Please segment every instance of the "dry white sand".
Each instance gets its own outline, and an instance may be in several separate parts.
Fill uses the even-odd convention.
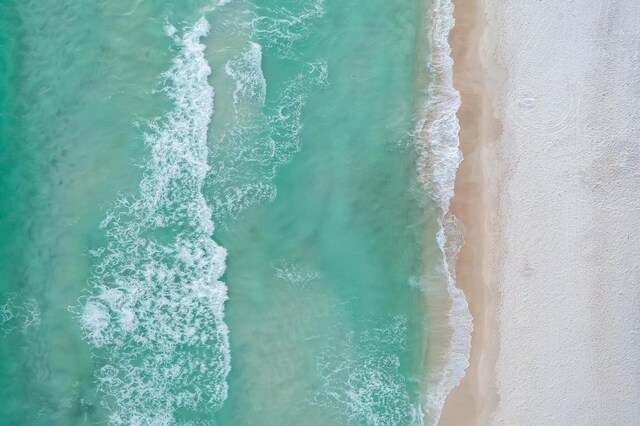
[[[484,264],[496,265],[484,285],[491,285],[493,276],[499,293],[497,328],[499,339],[497,361],[480,374],[484,377],[494,372],[498,401],[488,423],[510,425],[640,425],[640,0],[484,0],[486,24],[479,49],[485,75],[507,76],[494,95],[494,113],[503,123],[502,135],[495,141],[497,160],[493,165],[499,178],[497,205],[488,208],[487,216],[497,215],[493,235],[499,235],[499,249],[484,255],[493,258]],[[491,392],[491,380],[486,382],[471,393]],[[482,302],[468,298],[473,311]]]

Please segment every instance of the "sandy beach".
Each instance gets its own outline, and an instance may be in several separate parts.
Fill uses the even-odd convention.
[[[440,425],[487,424],[490,415],[496,407],[497,397],[493,372],[498,349],[497,330],[497,304],[498,298],[493,255],[497,250],[499,228],[495,224],[497,197],[496,142],[501,130],[501,122],[494,117],[492,104],[500,77],[498,73],[489,74],[481,61],[479,41],[485,26],[483,10],[477,0],[460,0],[455,2],[454,16],[457,21],[449,37],[454,61],[454,86],[460,92],[461,104],[458,114],[460,125],[460,148],[464,156],[456,177],[455,195],[452,201],[451,211],[461,222],[465,242],[458,257],[456,268],[457,284],[465,293],[474,322],[469,366],[461,383],[448,397]]]
[[[470,365],[460,385],[448,397],[440,424],[455,425],[486,424],[578,424],[582,425],[635,424],[640,417],[640,363],[636,360],[640,344],[640,265],[636,258],[640,243],[640,147],[640,3],[610,0],[520,2],[513,0],[456,0],[456,26],[450,36],[454,62],[454,85],[462,96],[460,143],[465,158],[458,172],[452,211],[463,223],[465,242],[456,267],[458,286],[465,291],[474,320]]]

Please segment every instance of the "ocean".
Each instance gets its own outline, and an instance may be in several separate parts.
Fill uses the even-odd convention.
[[[455,220],[447,214],[460,155],[457,142],[459,97],[452,86],[447,36],[453,21],[451,2],[301,0],[21,1],[7,0],[0,4],[0,316],[0,411],[6,424],[219,425],[416,425],[437,423],[445,396],[461,378],[467,361],[471,321],[463,295],[455,286],[455,255],[459,246]]]

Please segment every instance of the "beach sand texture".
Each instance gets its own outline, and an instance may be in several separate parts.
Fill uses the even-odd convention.
[[[458,174],[453,212],[465,222],[465,244],[457,266],[459,286],[466,292],[474,319],[471,364],[463,381],[448,397],[441,424],[578,425],[626,425],[640,422],[640,261],[640,50],[640,2],[601,0],[524,2],[515,0],[457,1],[458,9],[474,4],[479,12],[455,12],[461,34],[452,33],[451,40],[456,65],[454,82],[462,93],[461,124],[461,148],[466,157]]]
[[[495,67],[487,70],[479,51],[479,41],[482,36],[485,23],[482,5],[476,0],[457,0],[454,15],[456,23],[450,34],[452,49],[454,86],[461,94],[461,104],[458,114],[460,125],[460,148],[464,155],[464,160],[457,171],[455,193],[451,208],[452,212],[461,222],[465,242],[460,252],[456,266],[457,285],[465,292],[474,323],[469,366],[461,383],[448,397],[440,425],[487,424],[497,404],[494,368],[499,346],[497,336],[497,306],[496,257],[491,255],[497,251],[499,226],[497,220],[497,181],[496,158],[497,140],[501,132],[501,123],[494,115],[493,103],[496,89],[503,83],[504,77]]]

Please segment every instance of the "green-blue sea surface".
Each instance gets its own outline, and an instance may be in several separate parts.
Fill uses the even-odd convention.
[[[404,425],[417,424],[425,357],[425,306],[420,284],[426,253],[437,253],[434,235],[425,239],[425,229],[435,229],[434,208],[417,188],[413,136],[420,97],[418,44],[424,35],[424,5],[415,0],[126,0],[7,0],[0,2],[0,402],[1,424],[20,425],[129,424],[306,425]]]

